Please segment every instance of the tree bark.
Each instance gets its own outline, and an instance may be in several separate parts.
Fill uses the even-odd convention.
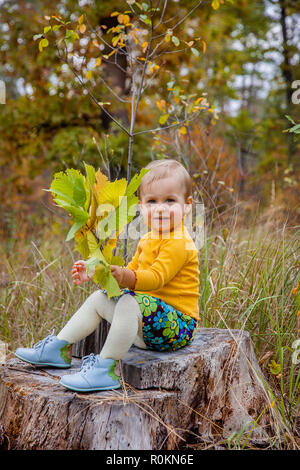
[[[286,0],[279,0],[280,10],[280,21],[282,33],[282,38],[283,60],[281,67],[283,77],[285,81],[286,93],[286,114],[291,115],[292,105],[292,97],[293,91],[292,86],[293,80],[293,76],[290,53],[288,34],[287,17]],[[288,147],[287,151],[288,155],[287,163],[290,164],[291,163],[293,154],[295,150],[295,146],[293,140],[293,135],[287,133],[287,139]]]
[[[99,325],[95,331],[84,339],[74,344],[72,348],[72,356],[77,358],[81,358],[93,352],[94,353],[99,354],[104,344],[107,337],[109,331],[110,325],[105,319],[102,319]]]
[[[0,375],[0,428],[4,431],[3,448],[18,449],[98,449],[130,450],[189,449],[193,446],[204,446],[225,442],[234,432],[241,433],[240,444],[247,440],[247,444],[265,446],[278,431],[280,421],[270,403],[265,381],[254,354],[249,333],[240,330],[199,329],[192,344],[175,352],[163,353],[132,347],[120,363],[123,389],[111,391],[83,394],[78,394],[62,388],[58,382],[61,375],[75,371],[80,365],[79,359],[73,359],[72,370],[50,369],[38,369],[17,359],[10,359],[2,367]]]

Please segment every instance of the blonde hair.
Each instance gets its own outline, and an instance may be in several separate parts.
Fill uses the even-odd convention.
[[[185,199],[192,195],[192,178],[182,164],[176,160],[172,159],[163,159],[161,160],[155,160],[146,165],[144,169],[151,169],[143,177],[140,185],[137,191],[138,198],[140,199],[143,192],[143,188],[148,185],[157,180],[168,177],[178,175],[183,183],[185,191],[184,195]]]

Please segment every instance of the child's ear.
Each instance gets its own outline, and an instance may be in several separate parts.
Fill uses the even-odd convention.
[[[192,196],[190,196],[186,199],[184,207],[184,214],[186,215],[191,211],[192,207],[192,203],[193,201]]]

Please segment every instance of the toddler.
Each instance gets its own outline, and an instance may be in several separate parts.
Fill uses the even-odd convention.
[[[71,366],[71,346],[93,332],[103,317],[111,324],[105,343],[99,355],[91,354],[83,358],[80,372],[62,376],[60,384],[69,389],[79,392],[106,390],[120,388],[120,381],[114,370],[117,360],[122,359],[133,344],[140,348],[161,351],[174,351],[187,345],[193,340],[199,317],[199,275],[198,254],[194,243],[184,224],[184,218],[192,208],[192,180],[185,168],[175,160],[154,160],[146,166],[149,170],[144,176],[138,189],[139,206],[145,222],[150,230],[139,241],[136,252],[127,267],[111,266],[111,272],[121,288],[121,296],[108,299],[106,290],[98,290],[91,294],[58,334],[51,334],[39,342],[32,348],[18,348],[15,353],[18,358],[35,365],[67,368]],[[84,261],[76,261],[72,270],[73,281],[77,286],[93,278],[93,273],[87,274]]]

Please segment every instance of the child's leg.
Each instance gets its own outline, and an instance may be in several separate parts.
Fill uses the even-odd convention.
[[[138,302],[129,294],[124,294],[118,301],[115,307],[114,315],[108,335],[104,345],[100,353],[100,357],[104,359],[110,358],[116,360],[120,359],[124,356],[135,341],[137,336],[142,340],[138,347],[146,348],[145,344],[138,334],[141,324],[142,316]]]
[[[114,311],[116,303],[114,300],[108,298],[102,291],[98,290],[91,294],[75,314],[71,318],[60,332],[58,333],[57,338],[67,341],[70,343],[75,343],[89,335],[95,330],[103,318],[111,323],[114,315]]]
[[[58,333],[57,338],[72,344],[84,338],[93,332],[97,327],[103,318],[107,321],[112,324],[114,318],[116,313],[118,314],[118,319],[115,326],[111,325],[110,330],[119,331],[123,332],[123,336],[130,338],[131,343],[125,352],[125,354],[132,344],[132,343],[145,350],[147,347],[143,340],[142,325],[142,315],[137,302],[132,297],[132,301],[129,299],[131,296],[127,294],[123,295],[117,302],[109,298],[102,291],[98,290],[89,296],[80,308],[71,318],[62,330]],[[113,349],[113,345],[106,348],[108,352]],[[120,303],[123,298],[127,298],[127,300]],[[126,344],[125,349],[126,349],[128,341],[125,339]],[[112,333],[113,338],[117,333]],[[121,346],[121,352],[125,348]],[[108,344],[111,344],[111,338]],[[113,356],[104,356],[108,358]],[[123,339],[120,344],[125,341]],[[110,338],[110,331],[108,336]]]
[[[139,323],[142,324],[142,316],[138,302],[129,294],[124,294],[117,302],[114,311],[109,333],[101,352],[100,355],[91,354],[85,357],[80,371],[74,374],[66,375],[62,376],[59,383],[69,389],[80,392],[106,390],[120,388],[120,381],[114,370],[116,364],[116,360],[120,359],[124,356],[136,339],[139,331]]]

